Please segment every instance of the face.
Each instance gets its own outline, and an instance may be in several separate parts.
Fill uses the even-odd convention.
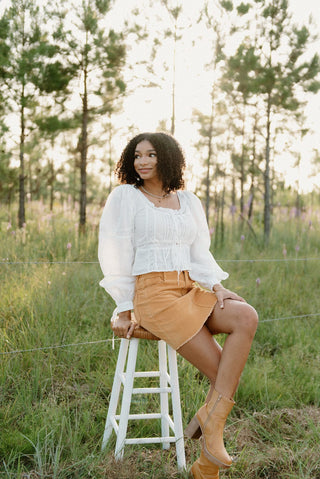
[[[148,140],[144,140],[137,144],[135,151],[134,164],[135,170],[143,180],[155,179],[158,178],[157,167],[157,156],[156,151],[152,144]]]

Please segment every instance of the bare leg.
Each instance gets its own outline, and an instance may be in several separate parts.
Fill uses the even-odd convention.
[[[224,310],[217,305],[205,325],[196,336],[195,336],[177,351],[204,374],[209,378],[211,386],[208,396],[209,400],[212,393],[213,387],[220,393],[226,397],[232,398],[237,388],[241,374],[246,362],[257,326],[258,320],[257,313],[251,306],[246,303],[234,300],[225,300]],[[222,352],[211,335],[219,333],[228,333]]]
[[[207,321],[207,325],[209,329],[213,334],[220,333],[228,333],[223,350],[216,380],[215,389],[226,397],[233,398],[239,383],[240,377],[248,357],[253,339],[258,325],[258,317],[256,312],[253,307],[245,303],[233,300],[226,300],[224,309],[215,306],[213,313]]]
[[[178,353],[184,357],[209,379],[211,387],[207,395],[206,402],[208,402],[212,394],[215,384],[221,358],[222,348],[212,336],[212,334],[206,325],[205,325],[195,336],[178,350]]]
[[[202,451],[209,461],[220,467],[230,467],[233,460],[226,451],[223,440],[223,431],[226,420],[234,404],[233,397],[239,382],[240,377],[247,359],[258,322],[257,312],[251,306],[244,302],[233,300],[225,300],[223,310],[217,305],[199,333],[177,351],[209,378],[211,386],[208,397],[212,394],[211,400],[200,408],[188,426],[185,432],[190,438],[198,438],[202,433]],[[228,335],[221,353],[216,374],[217,361],[216,354],[218,350],[210,335],[224,333]]]

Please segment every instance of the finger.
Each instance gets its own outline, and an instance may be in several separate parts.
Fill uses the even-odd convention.
[[[246,300],[242,297],[238,295],[237,294],[235,299],[242,302],[246,302]]]
[[[246,304],[246,300],[244,298],[240,297],[239,298],[239,299],[241,302],[245,302]]]
[[[119,335],[121,333],[121,329],[118,324],[115,323],[111,325],[111,328],[116,335]]]
[[[132,323],[127,333],[127,339],[130,339],[132,335],[135,328],[135,324],[133,323]]]
[[[121,338],[121,337],[125,338],[126,336],[126,330],[119,328],[114,328],[113,331],[116,336]]]
[[[120,329],[118,321],[114,321],[116,322],[111,322],[111,328],[115,333],[119,331]]]
[[[216,293],[217,299],[218,301],[221,309],[224,309],[224,299],[223,295],[219,295],[221,294],[217,295]]]
[[[240,296],[236,295],[236,294],[232,295],[228,296],[230,297],[224,298],[226,299],[235,300],[233,301],[245,302],[246,304],[246,300]]]

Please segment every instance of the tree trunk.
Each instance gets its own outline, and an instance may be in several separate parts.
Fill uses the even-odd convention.
[[[240,170],[240,210],[241,216],[244,212],[244,163],[243,156],[241,157]]]
[[[21,98],[20,121],[20,151],[19,155],[20,161],[19,186],[19,199],[18,220],[18,224],[19,228],[22,228],[26,221],[25,218],[25,185],[24,162],[24,157],[25,135],[25,120],[24,113],[25,106],[24,108],[25,96],[25,86],[23,82],[22,87]]]
[[[267,124],[266,147],[266,158],[264,178],[265,195],[264,196],[264,238],[266,245],[269,241],[270,234],[271,228],[271,222],[270,199],[270,127],[271,119],[270,121],[271,109],[271,96],[269,93],[267,103]]]
[[[29,159],[27,163],[27,165],[25,165],[26,177],[27,191],[26,196],[27,194],[28,201],[32,202],[34,198],[34,196],[33,194],[36,187],[34,187],[32,179],[32,167],[30,155],[29,154]]]
[[[208,152],[207,162],[206,181],[206,196],[205,209],[207,222],[209,223],[209,219],[210,201],[210,170],[211,146],[211,142],[209,139]]]
[[[214,219],[215,230],[214,245],[215,249],[218,248],[220,239],[220,212],[221,200],[217,191],[215,191],[214,206],[215,210]]]
[[[78,166],[77,155],[76,153],[74,158],[73,165],[72,184],[72,205],[74,211],[76,209],[77,193],[77,172]]]
[[[49,166],[50,170],[49,174],[50,174],[50,212],[54,211],[53,210],[54,196],[54,177],[55,179],[54,170],[54,165],[53,161],[50,161]],[[53,145],[52,146],[53,148]]]
[[[206,218],[209,225],[210,200],[210,188],[211,184],[210,177],[210,171],[212,152],[213,125],[214,117],[214,93],[212,89],[211,100],[212,100],[211,109],[209,128],[208,137],[208,151],[207,162],[206,185],[206,201],[205,206]]]
[[[86,199],[87,161],[87,155],[88,145],[87,138],[88,116],[88,104],[87,81],[88,72],[87,69],[87,51],[85,51],[84,58],[84,67],[83,71],[84,79],[84,92],[82,98],[82,102],[83,106],[82,111],[82,125],[80,147],[80,153],[81,157],[80,162],[80,215],[79,230],[81,233],[85,233],[86,217]]]
[[[297,169],[299,173],[298,178],[297,184],[296,205],[295,217],[297,217],[297,218],[301,216],[301,206],[302,208],[301,197],[300,178],[300,173],[301,173],[300,169],[301,161],[301,153],[299,153],[298,160],[296,166]]]
[[[253,139],[252,152],[251,171],[251,175],[250,196],[250,200],[248,214],[248,220],[251,221],[253,213],[253,208],[255,189],[255,174],[256,152],[256,144],[257,122],[257,115],[256,113],[255,118],[253,130]]]
[[[232,182],[231,201],[231,213],[232,223],[231,227],[232,231],[232,238],[234,237],[235,229],[235,223],[236,203],[236,187],[235,174],[236,173],[232,174]]]
[[[244,212],[244,193],[245,173],[244,163],[245,161],[245,113],[243,114],[242,131],[242,147],[240,163],[240,212],[242,216]]]
[[[108,145],[109,151],[109,194],[111,193],[112,189],[112,173],[113,169],[112,154],[112,129],[111,116],[109,115],[110,122],[109,125]]]
[[[224,217],[225,197],[225,175],[223,178],[223,187],[221,201],[220,221],[220,246],[223,246],[224,242],[225,227],[224,222]]]
[[[231,201],[233,209],[232,212],[233,212],[236,206],[236,195],[235,178],[235,172],[232,176],[232,186],[231,197]]]

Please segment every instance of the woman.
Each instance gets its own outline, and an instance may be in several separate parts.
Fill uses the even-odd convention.
[[[164,133],[143,133],[133,138],[125,148],[117,165],[116,171],[121,184],[109,196],[101,219],[99,241],[99,259],[104,276],[100,283],[116,302],[118,318],[113,327],[115,333],[119,336],[130,338],[136,326],[131,320],[132,308],[138,324],[167,342],[209,379],[211,386],[204,404],[195,415],[185,432],[191,438],[201,438],[202,450],[200,458],[193,464],[191,471],[195,479],[219,478],[219,468],[228,468],[233,463],[223,444],[223,431],[226,420],[234,404],[233,397],[248,356],[257,325],[257,313],[244,299],[220,284],[229,275],[217,265],[209,250],[210,240],[207,224],[200,200],[193,194],[184,190],[183,173],[185,162],[181,148],[173,137]],[[227,333],[223,350],[212,336],[221,333]]]

